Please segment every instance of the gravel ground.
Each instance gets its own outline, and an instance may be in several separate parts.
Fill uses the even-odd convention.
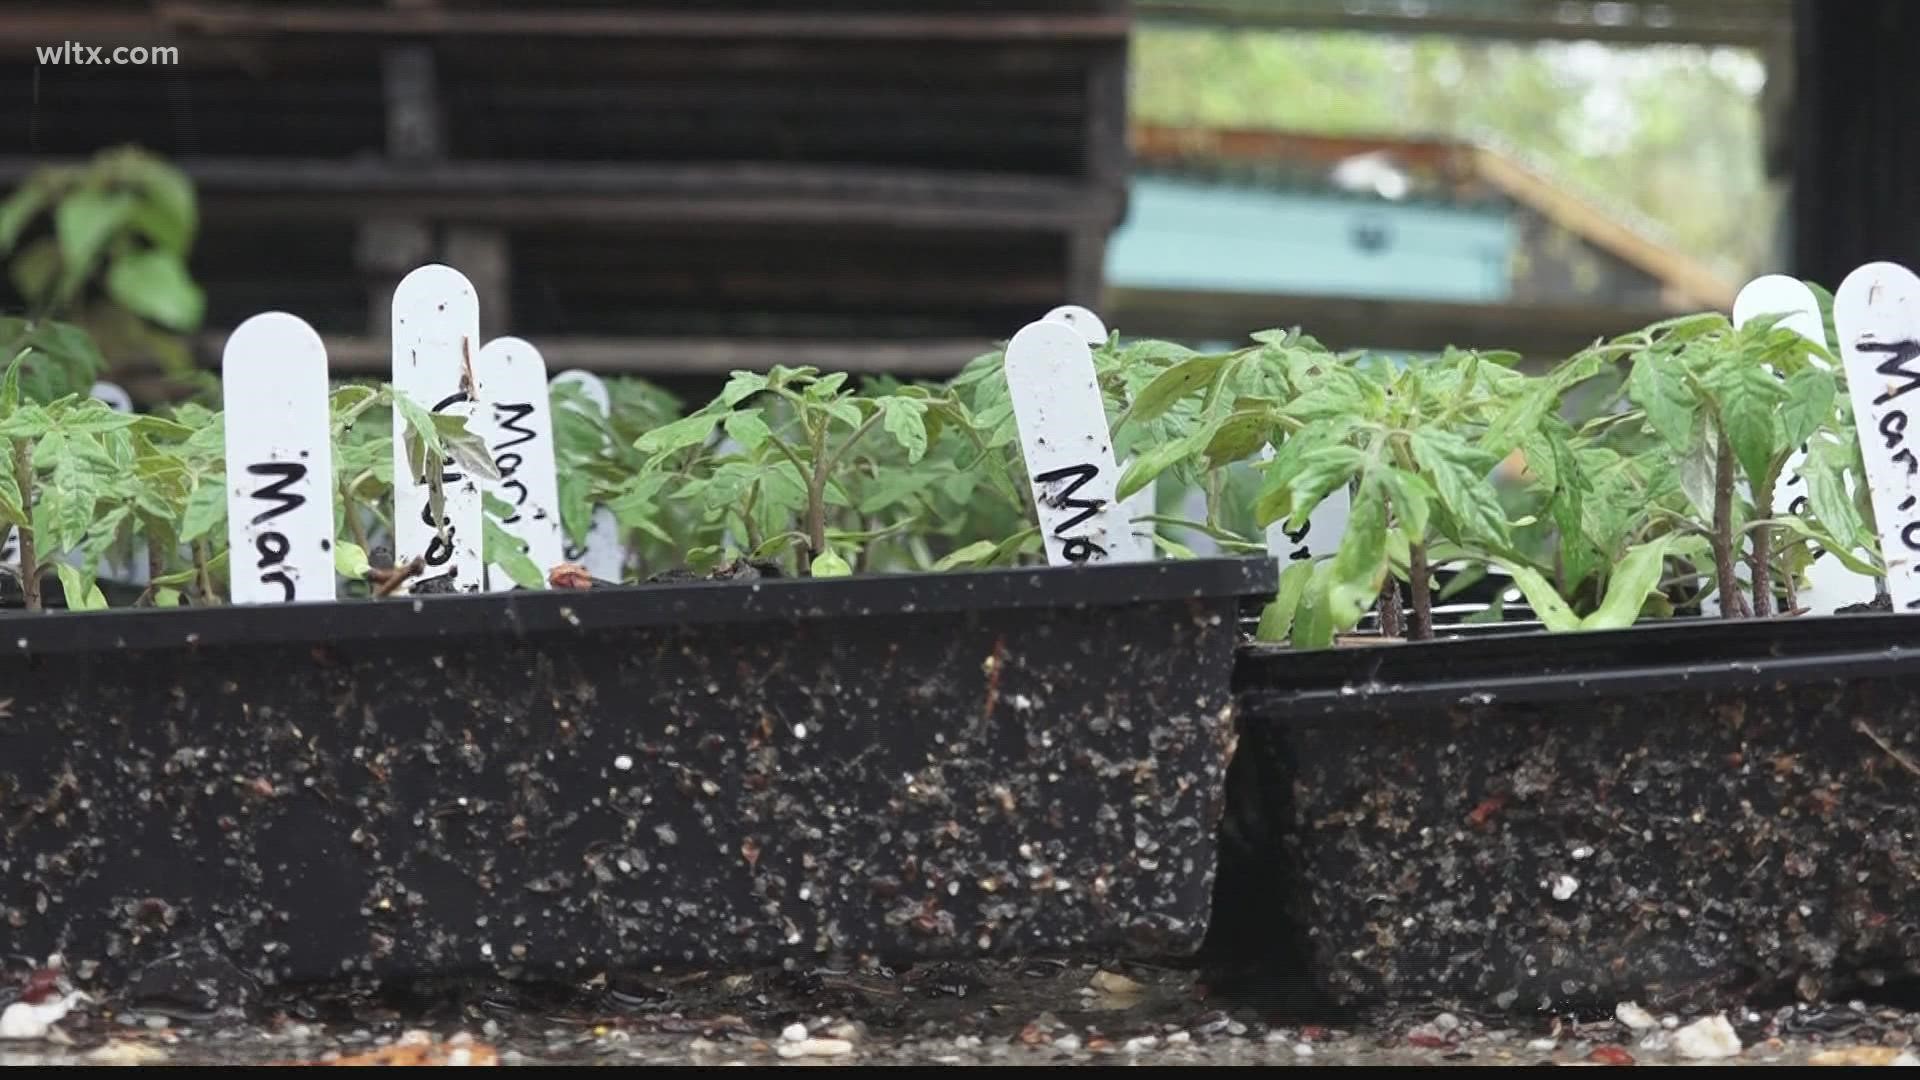
[[[1212,991],[1178,968],[1033,962],[1014,965],[927,965],[908,970],[803,970],[598,978],[578,988],[533,990],[468,984],[421,986],[357,997],[319,991],[262,1000],[249,1010],[193,1014],[160,1005],[80,1004],[42,1039],[0,1042],[0,1064],[759,1064],[1214,1064],[1469,1065],[1918,1063],[1904,1050],[1920,1031],[1920,1014],[1856,1003],[1812,1008],[1801,1006],[1700,1017],[1659,1017],[1626,1004],[1613,1019],[1476,1018],[1430,1009],[1361,1017],[1286,1018],[1253,998]]]

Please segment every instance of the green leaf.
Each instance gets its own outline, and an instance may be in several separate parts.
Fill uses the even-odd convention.
[[[1430,517],[1430,506],[1436,495],[1431,485],[1420,475],[1389,467],[1382,470],[1381,477],[1389,495],[1400,526],[1409,539],[1418,542],[1426,537]]]
[[[424,478],[427,474],[427,461],[442,459],[445,455],[438,430],[430,413],[402,392],[394,391],[394,406],[401,416],[408,436],[405,448],[408,461],[408,474],[416,478]]]
[[[1336,629],[1352,628],[1380,595],[1388,569],[1386,498],[1378,476],[1369,474],[1362,482],[1353,502],[1345,533],[1331,565],[1332,576],[1327,595],[1327,613]]]
[[[483,491],[482,496],[483,513],[503,520],[513,516],[515,512],[515,507],[491,491]]]
[[[1606,594],[1598,608],[1581,621],[1581,629],[1611,629],[1631,626],[1637,621],[1649,595],[1658,592],[1665,558],[1672,538],[1662,537],[1650,542],[1634,546],[1615,569],[1609,582]]]
[[[30,528],[31,522],[19,500],[17,485],[8,477],[0,488],[0,522],[16,527]]]
[[[1343,371],[1318,382],[1305,392],[1283,405],[1280,412],[1287,417],[1302,420],[1331,419],[1357,419],[1372,413],[1358,377]]]
[[[62,420],[60,426],[71,434],[99,434],[133,427],[139,420],[137,415],[117,412],[103,402],[90,399],[71,409]]]
[[[1507,571],[1528,601],[1529,606],[1549,630],[1557,632],[1573,631],[1581,628],[1581,619],[1566,602],[1550,582],[1535,569],[1501,560],[1498,564]]]
[[[558,477],[558,491],[563,528],[571,545],[585,546],[591,527],[592,506],[590,477],[575,470],[563,470]]]
[[[1833,376],[1828,372],[1809,366],[1789,376],[1786,385],[1787,399],[1780,412],[1782,437],[1788,446],[1799,446],[1833,419],[1836,388]]]
[[[130,215],[129,223],[143,233],[155,246],[183,255],[189,251],[197,223],[197,206],[193,187],[184,172],[150,155],[120,157],[117,164],[128,173],[128,179],[143,189],[146,196]]]
[[[1497,457],[1504,457],[1516,447],[1538,433],[1542,424],[1558,397],[1559,387],[1548,379],[1529,379],[1529,389],[1498,415],[1483,434],[1479,442],[1480,447]]]
[[[906,469],[885,472],[872,483],[864,488],[858,506],[859,513],[871,514],[908,500],[914,495],[924,492],[930,484],[930,477]]]
[[[181,520],[180,541],[188,543],[213,533],[225,526],[227,501],[223,481],[217,477],[203,477],[189,494]]]
[[[106,281],[107,291],[120,305],[137,314],[174,331],[189,332],[197,328],[204,313],[205,299],[201,289],[193,281],[180,255],[173,251],[150,249],[118,256],[112,263]]]
[[[55,210],[56,233],[63,270],[63,291],[69,291],[87,277],[102,249],[133,208],[134,200],[128,194],[81,191],[65,197]]]
[[[334,545],[333,558],[336,571],[341,577],[355,581],[364,580],[372,568],[366,551],[355,543],[344,541],[336,541]]]
[[[767,388],[769,384],[768,376],[744,371],[735,371],[717,399],[718,404],[729,410],[738,403]]]
[[[1290,643],[1296,649],[1312,649],[1332,647],[1337,630],[1331,614],[1329,596],[1334,579],[1333,561],[1327,560],[1314,563],[1312,572],[1301,595],[1300,603],[1296,611]]]
[[[177,588],[159,587],[154,590],[153,597],[153,604],[157,607],[175,607],[180,606],[185,598]]]
[[[1844,547],[1871,547],[1876,545],[1861,543],[1867,532],[1866,525],[1853,499],[1849,494],[1842,474],[1833,464],[1828,453],[1811,453],[1800,474],[1808,485],[1808,498],[1813,517],[1825,531],[1841,540]]]
[[[1342,444],[1323,444],[1309,448],[1301,448],[1291,441],[1270,464],[1262,495],[1256,503],[1256,522],[1264,528],[1279,520],[1288,520],[1292,529],[1301,528],[1313,510],[1331,493],[1347,485],[1369,459],[1361,450]],[[1288,449],[1297,451],[1289,456]]]
[[[1112,428],[1116,434],[1128,423],[1148,423],[1162,416],[1183,398],[1212,381],[1228,358],[1227,354],[1212,354],[1193,357],[1164,370],[1143,388]]]
[[[1117,488],[1116,499],[1124,500],[1143,489],[1162,473],[1186,458],[1193,452],[1195,438],[1190,436],[1160,444],[1137,456],[1125,467]],[[1199,433],[1211,438],[1211,432],[1204,429]]]
[[[60,272],[61,263],[58,245],[52,237],[41,237],[15,255],[9,267],[9,277],[21,295],[31,300],[45,302],[53,300]]]
[[[1271,413],[1263,409],[1237,411],[1225,417],[1206,446],[1204,454],[1206,468],[1212,469],[1249,458],[1267,445],[1272,422]]]
[[[194,434],[196,429],[187,425],[149,414],[138,414],[131,417],[130,430],[148,437],[171,440],[182,440]]]
[[[468,429],[466,417],[447,414],[432,414],[434,426],[447,453],[464,472],[484,480],[499,480],[499,472],[481,434]]]
[[[13,438],[40,438],[53,430],[53,420],[44,407],[36,404],[26,404],[16,409],[11,415],[0,421],[0,437]]]
[[[1460,541],[1491,540],[1504,547],[1509,541],[1509,529],[1498,495],[1489,478],[1494,462],[1487,453],[1472,446],[1459,436],[1445,431],[1422,429],[1414,432],[1410,440],[1413,458],[1438,495],[1441,503],[1461,529]]]
[[[1674,358],[1661,352],[1644,351],[1635,358],[1628,385],[1630,398],[1646,412],[1648,420],[1658,434],[1673,448],[1683,452],[1689,449],[1694,428],[1694,414],[1697,403]]]
[[[0,205],[0,253],[11,252],[28,224],[44,210],[50,201],[51,193],[49,185],[43,182],[30,182],[17,190]]]
[[[811,576],[818,578],[845,577],[851,575],[851,566],[830,547],[814,557],[811,564]]]
[[[1832,556],[1850,571],[1868,577],[1884,577],[1884,569],[1859,557],[1849,545],[1826,531],[1812,526],[1798,518],[1790,516],[1778,519],[1783,527],[1796,534],[1816,542],[1824,552]]]
[[[546,581],[542,572],[527,555],[524,543],[504,530],[494,517],[490,515],[483,517],[483,557],[490,573],[503,570],[516,585],[529,590],[539,590],[546,587]]]
[[[1286,640],[1292,628],[1305,589],[1313,574],[1315,564],[1303,561],[1290,564],[1280,573],[1275,599],[1264,607],[1256,633],[1256,640],[1267,642],[1278,642]]]
[[[55,566],[69,610],[83,611],[105,609],[107,604],[95,581],[93,573],[63,562]]]
[[[999,545],[990,540],[981,540],[969,544],[948,554],[934,563],[932,569],[936,571],[948,571],[959,567],[983,565],[994,555]]]
[[[885,397],[877,400],[884,414],[883,425],[907,452],[910,464],[920,462],[928,447],[928,438],[925,402],[904,397]]]
[[[1770,373],[1758,367],[1735,368],[1735,374],[1716,382],[1715,388],[1721,396],[1722,420],[1726,433],[1730,436],[1734,452],[1751,483],[1757,484],[1769,473],[1775,453],[1775,430],[1774,414],[1781,392],[1778,383]]]
[[[640,452],[658,457],[703,444],[710,438],[715,427],[721,422],[723,414],[716,412],[697,413],[651,430],[635,441],[634,448]]]
[[[20,405],[20,387],[19,382],[21,365],[26,355],[26,350],[22,350],[13,356],[0,380],[0,417],[9,416]]]
[[[727,435],[748,451],[755,450],[771,437],[771,430],[762,418],[761,410],[756,408],[729,413],[723,422]]]

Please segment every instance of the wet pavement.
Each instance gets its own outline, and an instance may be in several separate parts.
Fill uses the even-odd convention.
[[[598,977],[572,988],[534,988],[467,984],[420,986],[349,995],[325,990],[265,996],[245,1008],[195,1012],[170,1003],[80,1003],[41,1039],[0,1042],[0,1065],[72,1064],[609,1065],[638,1064],[1261,1064],[1338,1065],[1920,1064],[1906,1049],[1920,1033],[1920,1014],[1862,1003],[1778,1007],[1699,1016],[1659,1016],[1624,1002],[1613,1017],[1471,1016],[1429,1007],[1362,1016],[1287,1014],[1267,995],[1222,993],[1178,967],[1040,961],[1015,964],[932,964],[896,971],[882,967]],[[18,985],[0,990],[0,1002],[16,996]]]

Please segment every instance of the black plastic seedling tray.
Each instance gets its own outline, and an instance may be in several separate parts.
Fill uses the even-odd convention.
[[[411,975],[569,977],[625,966],[753,962],[791,955],[945,957],[1087,949],[1161,953],[1193,950],[1206,929],[1231,741],[1230,680],[1240,607],[1274,590],[1272,561],[1226,559],[1117,566],[662,586],[273,607],[17,615],[0,620],[0,953],[38,957],[58,951],[81,975],[109,981],[169,952],[211,953],[263,981]]]
[[[1920,617],[1858,615],[1766,621],[1708,622],[1572,635],[1531,634],[1302,653],[1250,648],[1235,673],[1242,736],[1215,936],[1270,965],[1310,975],[1345,1004],[1402,1004],[1436,999],[1493,1009],[1611,1009],[1617,1001],[1700,1006],[1786,996],[1825,997],[1920,974]]]

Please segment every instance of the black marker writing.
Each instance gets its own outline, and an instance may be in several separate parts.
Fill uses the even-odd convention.
[[[1860,352],[1885,354],[1889,357],[1876,366],[1876,371],[1884,376],[1905,378],[1905,382],[1887,390],[1873,400],[1876,405],[1885,404],[1902,396],[1920,386],[1920,371],[1910,370],[1906,365],[1920,358],[1920,344],[1913,341],[1887,342],[1861,342],[1856,345]]]
[[[496,424],[502,431],[513,433],[519,437],[505,440],[493,447],[496,468],[501,475],[501,487],[516,492],[513,500],[514,514],[502,520],[506,525],[520,522],[519,511],[530,494],[526,484],[515,477],[524,460],[522,454],[506,452],[537,437],[532,430],[518,425],[532,415],[535,405],[523,403],[495,403],[493,407]]]
[[[296,509],[305,504],[306,496],[290,490],[291,486],[307,477],[307,466],[286,461],[250,464],[246,469],[250,475],[276,478],[250,493],[252,498],[269,502],[269,506],[252,517],[251,524],[259,526]],[[285,534],[276,530],[261,532],[255,540],[256,552],[259,556],[255,569],[268,572],[260,574],[260,582],[278,584],[283,592],[282,601],[293,601],[296,591],[293,581],[284,570],[274,568],[282,566],[292,546]]]
[[[1047,485],[1071,478],[1072,482],[1058,493],[1043,497],[1043,504],[1059,509],[1074,509],[1082,512],[1052,529],[1057,538],[1098,514],[1107,505],[1104,499],[1079,499],[1074,497],[1079,490],[1098,476],[1098,467],[1091,464],[1080,464],[1057,469],[1034,477],[1035,483],[1044,489]],[[1085,537],[1068,538],[1062,549],[1062,555],[1071,562],[1083,562],[1095,554],[1106,556],[1106,550]]]
[[[276,462],[249,465],[246,470],[250,475],[279,477],[251,493],[252,498],[272,501],[273,505],[250,519],[256,526],[304,505],[305,496],[288,490],[292,485],[307,476],[307,467],[298,463]]]

